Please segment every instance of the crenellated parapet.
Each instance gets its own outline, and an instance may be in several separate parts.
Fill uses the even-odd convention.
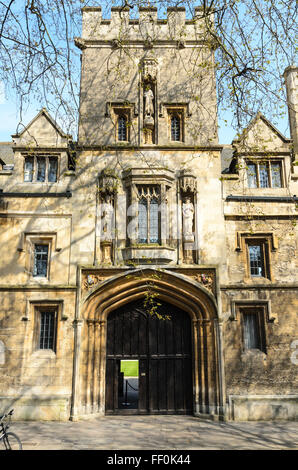
[[[208,32],[212,30],[213,20],[213,13],[203,18],[202,8],[196,8],[192,19],[186,19],[186,12],[184,7],[172,7],[167,9],[167,19],[158,18],[157,8],[153,7],[139,7],[139,19],[134,19],[130,17],[130,7],[111,7],[111,20],[103,19],[101,7],[84,7],[82,10],[83,17],[82,36],[81,40],[76,40],[78,47],[83,47],[85,41],[104,42],[114,47],[127,41],[132,45],[134,41],[144,43],[145,46],[152,47],[160,42],[173,41],[177,41],[178,46],[182,47],[196,43],[211,41],[212,37]]]

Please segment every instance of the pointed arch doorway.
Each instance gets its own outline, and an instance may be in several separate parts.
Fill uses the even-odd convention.
[[[214,295],[199,283],[182,274],[147,267],[117,274],[93,287],[82,300],[80,314],[75,325],[75,346],[71,419],[75,420],[82,416],[93,414],[101,415],[118,412],[117,393],[119,368],[122,360],[134,359],[138,361],[139,370],[138,379],[143,381],[138,397],[137,413],[192,413],[197,416],[206,415],[224,415],[225,392],[221,326],[218,319],[217,304]],[[143,302],[149,290],[154,294],[165,309],[174,312],[172,326],[158,320],[146,319],[136,303]],[[181,323],[185,340],[182,348],[170,349],[170,341],[174,342],[175,335],[181,334]],[[178,396],[181,389],[171,384],[174,379],[182,386],[183,407],[177,398],[171,400],[170,395],[173,391]],[[122,328],[125,314],[128,318],[128,328]],[[119,334],[124,335],[115,347],[114,343]],[[131,346],[136,337],[138,342],[136,346]],[[191,373],[184,374],[191,366]],[[141,321],[147,324],[140,328]]]
[[[149,313],[144,305],[144,300],[140,299],[113,311],[109,316],[107,322],[106,388],[105,399],[106,414],[126,414],[130,413],[147,414],[191,414],[193,410],[192,344],[191,331],[191,321],[189,315],[182,310],[164,301],[158,301],[159,305],[157,310],[162,319]],[[131,373],[122,365],[135,365],[134,377],[130,377]]]

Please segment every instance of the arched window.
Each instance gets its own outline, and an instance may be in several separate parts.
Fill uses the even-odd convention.
[[[126,141],[128,140],[127,131],[127,116],[126,116],[122,114],[118,118],[118,141]]]
[[[181,119],[179,115],[175,114],[171,116],[171,140],[174,141],[181,141]]]

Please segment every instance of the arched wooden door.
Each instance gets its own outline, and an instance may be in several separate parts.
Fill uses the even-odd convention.
[[[190,318],[187,313],[169,304],[159,301],[158,312],[165,316],[169,316],[169,319],[160,319],[147,313],[142,300],[127,304],[108,315],[107,326],[106,399],[106,414],[132,412],[142,414],[185,414],[192,413],[193,407],[192,352],[192,339]],[[137,395],[137,405],[132,409],[128,409],[122,406],[124,398],[118,395],[123,392],[121,381],[120,364],[125,359],[135,359],[138,363],[138,380],[134,387]]]

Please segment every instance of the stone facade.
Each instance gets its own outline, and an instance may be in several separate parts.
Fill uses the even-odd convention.
[[[4,159],[0,173],[0,287],[2,302],[0,313],[0,393],[1,409],[15,408],[16,418],[62,420],[105,414],[107,321],[111,312],[132,301],[151,296],[185,311],[191,317],[193,412],[196,416],[236,420],[279,419],[298,419],[297,367],[297,197],[297,108],[297,68],[289,67],[285,73],[289,102],[292,139],[286,139],[260,112],[228,149],[218,143],[214,54],[211,36],[212,18],[207,26],[200,20],[185,20],[184,8],[168,9],[168,20],[159,20],[155,8],[140,9],[140,20],[131,20],[125,8],[112,8],[111,20],[101,19],[101,8],[83,8],[83,36],[75,40],[82,53],[82,68],[78,143],[62,131],[44,108],[20,134],[13,136],[14,167],[6,168]],[[228,150],[231,154],[229,169],[222,171],[222,161]],[[54,339],[45,336],[46,321],[51,322]],[[258,250],[257,267],[252,267],[252,250]],[[253,335],[245,322],[249,316],[255,323]],[[41,338],[48,342],[48,348],[41,344]]]

